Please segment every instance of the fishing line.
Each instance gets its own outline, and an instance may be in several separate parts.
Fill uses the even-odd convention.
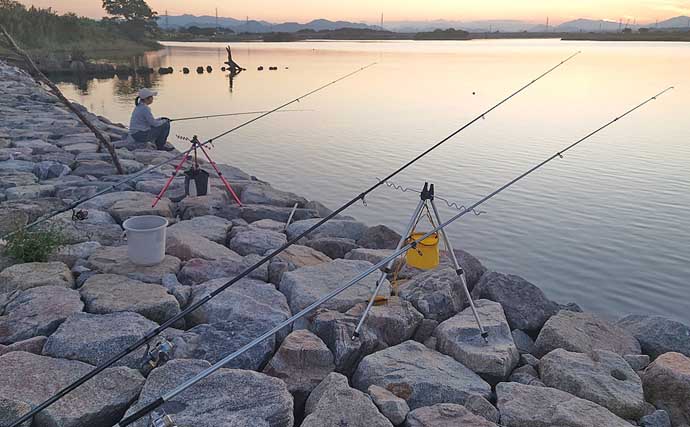
[[[9,427],[19,427],[20,424],[66,395],[105,369],[136,350],[184,317],[239,281],[318,228],[338,215],[352,205],[359,201],[365,202],[365,196],[384,184],[383,182],[378,182],[350,200],[297,236],[293,238],[215,290],[148,333],[146,335],[71,384],[67,386],[20,418]],[[387,176],[383,181],[391,179],[428,154],[502,105],[579,54],[580,50],[541,74],[464,125]],[[253,122],[270,113],[300,100],[303,96],[287,103],[278,108],[246,122],[202,143],[201,145],[210,144],[215,140]],[[374,63],[339,79],[340,80],[374,65]],[[316,92],[312,91],[306,95]]]
[[[344,285],[309,305],[298,313],[283,321],[258,337],[183,383],[119,422],[113,427],[124,427],[133,423],[145,415],[169,401],[187,389],[215,372],[231,361],[238,357],[278,332],[311,312],[321,305],[353,286],[373,272],[377,271],[391,261],[417,245],[432,235],[438,232],[493,198],[523,179],[541,168],[556,158],[563,159],[563,154],[635,111],[674,88],[670,87],[651,97],[561,150],[482,198],[467,208],[412,242],[401,248],[361,273]]]
[[[170,122],[186,121],[191,120],[203,119],[234,116],[253,115],[266,113],[271,110],[265,110],[263,111],[257,111],[243,112],[229,113],[217,114],[201,116],[197,116],[178,118],[169,119]],[[300,112],[315,111],[310,109],[298,109],[294,110],[289,110],[275,111],[281,113],[296,112]]]
[[[422,191],[408,187],[396,184],[389,180],[383,182],[386,186],[395,190],[401,191],[402,193],[411,192],[418,194],[422,194]],[[466,206],[457,202],[451,201],[435,194],[433,199],[443,201],[449,208],[454,209],[460,211],[468,209]],[[473,214],[476,216],[479,216],[488,212],[482,211],[473,210]],[[381,182],[381,179],[377,177],[376,179]]]

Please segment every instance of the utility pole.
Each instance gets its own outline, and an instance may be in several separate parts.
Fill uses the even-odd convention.
[[[620,17],[619,24],[618,32],[621,32],[622,30],[622,23],[623,19],[621,18]]]
[[[546,22],[546,32],[549,32],[549,18],[547,15]]]
[[[380,29],[383,30],[384,30],[384,15],[382,11],[380,21]]]
[[[216,6],[215,11],[215,20],[216,28],[216,32],[217,34],[219,30],[218,15],[218,9]]]
[[[165,25],[166,29],[169,29],[168,11],[166,8],[165,13]]]

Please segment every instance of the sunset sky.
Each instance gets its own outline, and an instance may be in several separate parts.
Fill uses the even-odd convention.
[[[516,19],[540,22],[549,16],[553,24],[577,18],[607,19],[616,21],[620,19],[636,19],[639,23],[652,22],[680,15],[690,15],[690,0],[347,0],[242,0],[148,0],[149,5],[162,15],[166,9],[170,15],[186,14],[213,15],[217,7],[219,15],[241,19],[248,16],[252,19],[277,22],[288,21],[303,22],[318,18],[371,22],[376,22],[383,11],[386,21],[447,19],[452,20]],[[60,12],[70,11],[95,18],[103,16],[100,0],[21,0],[23,4],[50,7]]]

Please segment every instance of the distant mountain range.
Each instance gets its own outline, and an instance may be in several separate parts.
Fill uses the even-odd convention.
[[[626,22],[617,22],[606,20],[578,19],[547,28],[546,25],[528,21],[512,20],[491,20],[469,21],[436,20],[430,21],[398,21],[385,23],[384,28],[389,31],[402,32],[416,32],[451,28],[460,29],[471,32],[491,32],[495,31],[506,32],[542,32],[546,31],[561,32],[614,32],[624,28],[638,29],[643,27],[664,29],[679,28],[690,28],[690,16],[679,16],[655,23],[632,25]],[[303,30],[334,30],[342,28],[375,29],[380,29],[379,25],[373,25],[344,21],[332,21],[324,19],[319,19],[303,24],[295,22],[277,23],[253,20],[241,20],[225,17],[205,16],[181,15],[179,16],[159,16],[158,21],[160,27],[167,29],[194,26],[202,28],[212,28],[216,26],[231,29],[237,33],[247,32],[252,33],[286,32],[291,33]]]

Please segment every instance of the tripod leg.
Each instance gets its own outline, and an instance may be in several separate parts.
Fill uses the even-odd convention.
[[[215,162],[211,158],[203,146],[198,146],[202,151],[209,162],[212,166],[223,183],[240,207],[242,204],[239,198],[230,185],[218,168]]]
[[[450,254],[450,256],[457,274],[460,277],[464,292],[472,311],[478,326],[482,338],[488,343],[488,332],[486,332],[482,324],[473,301],[468,289],[467,285],[465,272],[459,264],[459,263],[451,245],[450,241],[447,236],[446,229],[439,230],[440,231],[446,247]],[[436,220],[439,224],[443,224],[436,206],[433,200],[430,201],[433,209]]]
[[[359,335],[361,329],[373,305],[387,274],[391,269],[395,262],[395,258],[387,264],[385,269],[381,274],[376,287],[371,297],[365,310],[362,314],[353,334],[352,339],[356,339]],[[425,202],[424,200],[420,200],[409,223],[405,232],[402,236],[396,248],[396,252],[402,247],[412,231],[413,228],[417,221]]]
[[[170,186],[182,167],[189,157],[189,151],[183,157],[176,167],[174,172],[165,185],[152,204],[154,208],[161,199]]]

